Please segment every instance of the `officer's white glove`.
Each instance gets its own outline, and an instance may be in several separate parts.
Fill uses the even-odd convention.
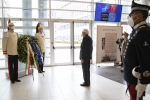
[[[138,84],[136,87],[137,93],[137,97],[140,98],[143,94],[146,89],[147,85],[148,84]]]

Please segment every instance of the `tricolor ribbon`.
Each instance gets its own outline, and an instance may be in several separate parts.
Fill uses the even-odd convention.
[[[31,59],[32,56],[34,63],[34,66],[37,70],[38,68],[38,64],[36,60],[35,59],[34,52],[28,40],[30,39],[28,37],[27,39],[27,43],[26,41],[27,49],[27,60],[25,72],[28,76],[30,73],[30,71]]]

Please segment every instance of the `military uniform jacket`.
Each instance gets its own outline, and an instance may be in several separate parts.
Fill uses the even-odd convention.
[[[2,42],[2,46],[3,54],[14,55],[18,55],[17,49],[18,35],[17,33],[10,31],[6,32],[4,32],[3,35]]]
[[[140,82],[142,84],[149,84],[150,82],[150,72],[149,74],[150,70],[150,27],[145,23],[147,22],[143,21],[142,22],[138,24],[134,27],[132,32],[130,36],[129,43],[128,41],[127,45],[124,58],[124,77],[127,82],[133,84],[137,84],[137,79],[132,75],[132,71],[134,67],[139,66],[140,66],[140,68],[139,72],[141,73],[141,77]]]
[[[124,39],[122,42],[121,47],[121,55],[123,55],[124,57],[124,55],[128,41],[128,39]]]
[[[37,32],[35,36],[38,40],[38,42],[42,52],[45,52],[45,38],[44,34],[38,33]]]
[[[92,38],[87,35],[83,38],[80,48],[80,61],[82,59],[86,61],[92,59],[93,43]]]

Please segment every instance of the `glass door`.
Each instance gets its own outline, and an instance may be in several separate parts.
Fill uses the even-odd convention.
[[[63,65],[72,64],[71,53],[72,55],[72,48],[73,48],[71,44],[72,44],[71,39],[72,41],[71,36],[72,38],[71,34],[72,28],[71,29],[72,25],[71,22],[53,22],[54,32],[54,36],[53,34],[54,38],[53,51],[54,55],[53,53],[54,60],[52,61],[54,61],[54,65]]]
[[[88,29],[90,34],[90,22],[74,22],[74,64],[80,64],[81,60],[80,62],[79,56],[80,52],[80,47],[82,40],[82,33],[83,29]]]

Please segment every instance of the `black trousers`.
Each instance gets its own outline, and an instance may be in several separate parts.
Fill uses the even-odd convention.
[[[86,84],[90,84],[90,60],[86,61],[83,62],[85,63],[82,63],[83,77],[85,85]]]
[[[13,81],[18,80],[18,55],[8,55],[8,66],[9,74],[11,82],[15,82]]]
[[[43,59],[42,60],[43,64],[41,65],[39,65],[40,70],[38,71],[43,71],[44,62],[45,56],[45,52],[43,52]]]

